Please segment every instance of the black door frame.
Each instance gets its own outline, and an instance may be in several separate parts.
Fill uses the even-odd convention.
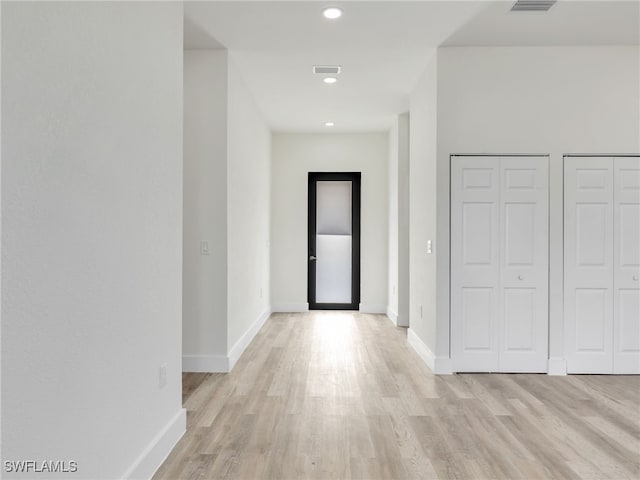
[[[314,310],[358,310],[360,301],[360,278],[361,224],[361,172],[309,172],[308,177],[308,294],[309,309]],[[318,181],[352,181],[352,248],[351,303],[316,303],[316,265],[315,261],[316,253],[316,187]]]

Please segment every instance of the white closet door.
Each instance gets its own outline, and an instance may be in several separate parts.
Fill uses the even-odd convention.
[[[499,157],[453,157],[451,177],[451,344],[454,372],[490,372],[499,371],[499,254]]]
[[[613,369],[612,341],[613,319],[613,165],[611,157],[565,157],[565,202],[564,209],[565,231],[564,269],[565,279],[565,343],[568,373],[611,373]]]
[[[640,374],[640,158],[626,157],[619,157],[614,159],[614,265],[613,354],[613,373],[624,374]]]
[[[500,372],[546,372],[548,367],[548,197],[548,157],[508,157],[501,159],[500,174],[500,236],[501,240],[500,255],[500,306]]]
[[[451,212],[451,340],[453,368],[459,372],[547,372],[548,318],[548,157],[452,157]]]

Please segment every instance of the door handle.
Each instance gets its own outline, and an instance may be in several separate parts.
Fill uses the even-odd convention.
[[[636,275],[634,275],[633,278],[634,281],[638,281],[638,276]]]
[[[312,256],[309,257],[309,260],[312,261],[316,261],[317,259],[317,257],[312,255]]]
[[[524,280],[524,276],[522,275],[518,275],[518,280]]]

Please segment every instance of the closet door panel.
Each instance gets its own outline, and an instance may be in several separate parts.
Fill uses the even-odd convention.
[[[453,367],[456,372],[547,372],[548,313],[548,157],[452,157],[451,188],[451,340]]]
[[[613,369],[613,296],[613,163],[611,157],[565,157],[564,218],[565,224],[564,235],[565,241],[564,256],[565,291],[564,296],[565,346],[568,373],[611,373]]]
[[[618,157],[613,160],[614,166],[614,286],[613,333],[613,372],[621,374],[640,374],[640,157]]]
[[[548,157],[505,157],[501,159],[500,206],[500,236],[501,240],[500,257],[500,330],[501,334],[500,349],[500,370],[504,372],[547,372],[548,354]]]
[[[499,159],[492,157],[453,157],[451,179],[451,345],[454,370],[460,372],[493,372],[499,369],[498,351],[499,271],[498,243],[499,239]]]

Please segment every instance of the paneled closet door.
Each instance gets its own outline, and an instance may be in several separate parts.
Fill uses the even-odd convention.
[[[499,240],[500,236],[499,213],[499,180],[500,174],[499,159],[494,157],[453,157],[451,175],[451,344],[454,372],[499,372],[499,289],[500,279]]]
[[[624,374],[640,374],[640,157],[616,157],[614,161],[614,268],[613,351],[613,373]]]
[[[501,240],[500,255],[500,307],[500,372],[546,372],[548,367],[548,209],[548,157],[504,157],[500,163],[500,236]]]
[[[614,229],[613,210],[613,162],[611,157],[565,157],[564,236],[565,240],[564,259],[565,290],[564,299],[565,343],[568,373],[611,373],[613,369],[613,236]]]
[[[548,322],[548,157],[452,157],[451,188],[451,337],[453,367],[455,371],[508,372],[547,372]]]

